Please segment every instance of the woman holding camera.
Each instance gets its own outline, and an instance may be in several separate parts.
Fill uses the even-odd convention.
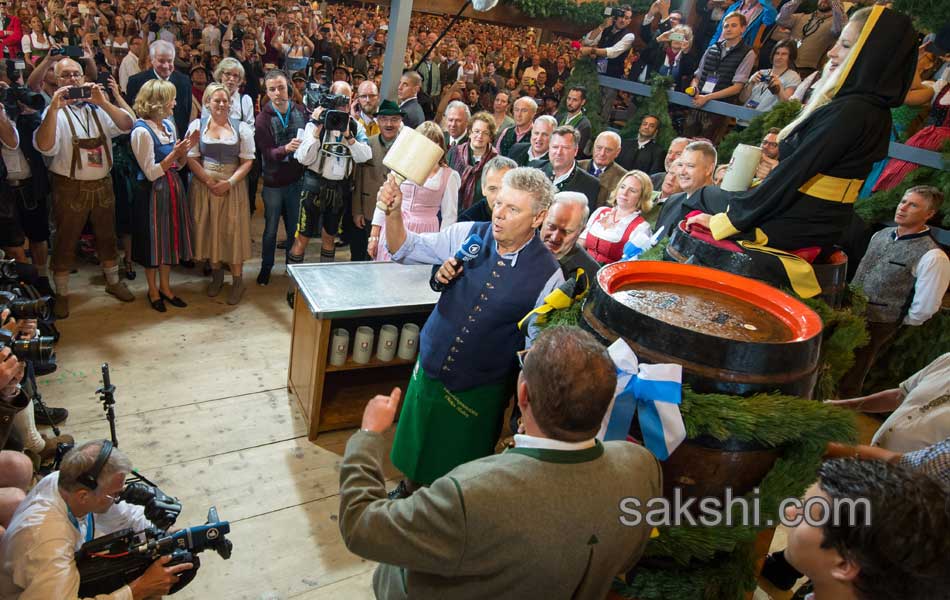
[[[801,78],[793,68],[797,57],[797,43],[793,40],[780,40],[774,47],[772,53],[772,68],[759,71],[751,75],[748,82],[740,94],[740,99],[746,107],[762,112],[767,112],[776,104],[790,99],[801,82]],[[740,120],[738,125],[747,126],[749,122]]]
[[[187,304],[170,289],[170,266],[192,259],[192,217],[189,202],[177,170],[186,165],[186,155],[197,138],[196,133],[178,142],[174,123],[170,120],[176,101],[176,89],[170,82],[156,79],[145,83],[135,99],[134,109],[139,118],[134,124],[131,134],[131,146],[140,170],[137,177],[138,194],[133,204],[133,259],[145,268],[148,287],[148,298],[152,308],[159,312],[166,312],[165,302],[182,309]],[[160,280],[156,284],[156,272]]]
[[[220,293],[223,283],[222,261],[229,265],[232,276],[232,285],[227,302],[232,305],[239,303],[244,291],[242,272],[243,263],[251,256],[247,185],[243,181],[250,171],[255,154],[254,131],[248,124],[232,117],[232,92],[221,83],[211,83],[206,88],[203,100],[206,113],[189,125],[188,137],[200,130],[198,143],[188,151],[188,164],[193,176],[188,190],[194,218],[194,252],[196,260],[210,260],[212,267],[212,280],[207,290],[209,297],[215,297]]]

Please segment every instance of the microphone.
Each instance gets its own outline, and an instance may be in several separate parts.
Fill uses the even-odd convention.
[[[476,233],[471,233],[464,241],[454,257],[457,262],[464,263],[476,258],[480,252],[484,242],[482,238]]]
[[[477,257],[479,254],[484,244],[484,240],[476,233],[471,233],[464,241],[454,256],[456,263],[461,265]],[[436,279],[436,275],[441,265],[434,265],[432,271],[429,283],[432,290],[436,292],[441,292],[448,288],[452,283],[446,284],[442,283]]]

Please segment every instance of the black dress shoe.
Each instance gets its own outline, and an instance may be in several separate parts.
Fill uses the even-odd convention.
[[[133,280],[136,278],[137,274],[131,262],[127,262],[125,265],[125,276],[127,280]]]
[[[51,426],[63,423],[68,417],[68,410],[64,408],[52,407],[46,407],[46,411],[44,411],[34,404],[34,416],[36,425]]]
[[[151,300],[149,297],[149,301],[152,308],[157,311],[163,313],[167,312],[167,309],[161,296],[156,300]]]
[[[412,495],[412,491],[410,491],[405,481],[406,480],[401,480],[397,486],[387,494],[388,498],[392,500],[404,499],[409,497]]]
[[[285,240],[281,240],[276,243],[276,248],[282,250],[286,250],[288,246],[288,242],[285,238]]]
[[[263,286],[267,286],[270,280],[271,269],[261,268],[256,280],[258,285]]]
[[[187,303],[177,296],[173,297],[169,297],[160,291],[160,299],[178,308],[183,308],[187,307]]]

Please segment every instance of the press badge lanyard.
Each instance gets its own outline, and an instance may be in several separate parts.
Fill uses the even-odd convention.
[[[274,107],[275,112],[279,119],[281,124],[286,131],[289,123],[289,118],[290,114],[293,109],[293,105],[292,101],[288,101],[288,108],[286,114],[282,115],[276,107]]]
[[[85,543],[92,541],[94,533],[94,520],[93,515],[91,512],[87,514],[86,521],[87,529]],[[78,520],[73,514],[67,505],[67,514],[70,521],[74,527],[76,527],[77,531],[81,531]]]

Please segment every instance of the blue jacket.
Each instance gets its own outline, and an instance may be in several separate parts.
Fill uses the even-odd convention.
[[[756,18],[747,24],[743,37],[743,41],[749,46],[753,46],[760,27],[764,25],[767,27],[773,25],[776,21],[778,14],[777,9],[767,0],[757,0],[763,9]],[[723,22],[728,15],[739,10],[744,1],[740,0],[732,5],[727,9],[718,25],[715,33],[711,39],[709,45],[710,46],[719,40],[722,30]]]

